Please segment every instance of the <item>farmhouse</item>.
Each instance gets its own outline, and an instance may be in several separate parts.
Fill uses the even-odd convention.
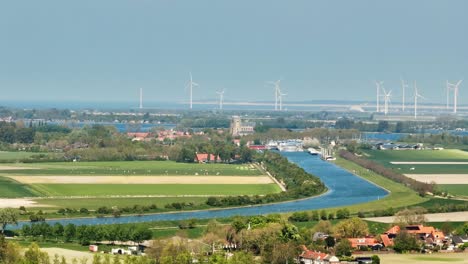
[[[212,154],[206,153],[196,153],[195,162],[202,163],[220,162],[222,161],[219,155]]]
[[[303,247],[303,251],[299,256],[299,263],[302,264],[325,264],[340,263],[339,259],[335,256],[324,253],[317,251],[309,250],[305,247]]]
[[[127,136],[133,140],[131,141],[146,141],[150,140],[150,138],[151,134],[149,133],[138,132],[134,133],[133,132],[129,132],[128,134],[127,132]]]
[[[363,238],[348,238],[348,240],[353,248],[361,249],[362,248],[370,248],[373,250],[378,250],[382,248],[383,246],[379,241],[372,237],[370,238],[367,237]]]
[[[438,230],[431,226],[417,225],[408,225],[402,230],[404,231],[415,236],[419,239],[423,241],[428,246],[441,246],[445,244],[447,240],[443,232]],[[394,245],[393,241],[396,236],[402,231],[399,226],[394,226],[388,230],[388,231],[381,235],[381,239],[385,247],[393,246]]]

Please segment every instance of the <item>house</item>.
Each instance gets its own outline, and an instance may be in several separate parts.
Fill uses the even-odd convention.
[[[133,140],[131,141],[147,141],[151,135],[150,133],[144,132],[140,132],[132,133],[134,132],[131,132],[127,133],[127,136]]]
[[[320,252],[317,251],[309,250],[304,246],[302,247],[303,251],[299,256],[298,260],[300,264],[329,264],[340,263],[339,259],[335,256]]]
[[[453,236],[452,239],[452,244],[457,247],[459,247],[465,244],[466,243],[468,243],[468,235],[465,235],[461,236]]]
[[[202,163],[220,162],[222,161],[219,155],[204,153],[196,153],[195,162]]]
[[[398,226],[394,226],[386,232],[380,236],[382,243],[385,247],[390,247],[394,245],[393,240],[401,231],[404,231],[415,236],[419,239],[423,241],[428,246],[437,246],[435,245],[441,246],[445,244],[447,240],[443,232],[438,230],[431,226],[417,225],[409,225],[402,229]]]
[[[357,249],[366,248],[370,248],[373,250],[380,250],[383,246],[379,241],[372,237],[366,237],[364,238],[348,238],[348,240],[351,244],[352,247]]]

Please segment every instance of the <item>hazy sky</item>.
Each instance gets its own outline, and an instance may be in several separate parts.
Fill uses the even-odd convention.
[[[421,92],[431,102],[445,102],[444,81],[468,78],[468,0],[447,0],[335,1],[331,0],[311,1],[234,0],[230,1],[118,0],[40,0],[5,1],[0,2],[0,100],[62,100],[137,101],[139,88],[144,88],[146,101],[181,101],[189,96],[184,87],[188,79],[188,72],[192,71],[195,81],[201,85],[195,92],[194,99],[214,98],[216,90],[226,88],[226,100],[273,100],[273,89],[266,85],[266,81],[282,78],[284,91],[288,94],[285,101],[328,99],[349,100],[373,100],[375,96],[374,79],[384,80],[386,89],[393,89],[394,101],[400,101],[400,75],[409,80],[417,80]],[[461,86],[460,103],[468,104],[468,81]]]

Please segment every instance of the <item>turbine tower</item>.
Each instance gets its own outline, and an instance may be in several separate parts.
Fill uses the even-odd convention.
[[[452,85],[450,84],[448,80],[446,82],[446,107],[447,111],[449,109],[450,99],[449,100],[450,96],[450,90],[452,89]]]
[[[193,80],[191,72],[189,72],[190,77],[190,81],[189,81],[188,85],[187,85],[190,91],[190,99],[189,106],[191,110],[193,107],[193,87],[200,86],[197,83],[193,82]]]
[[[383,86],[383,81],[378,81],[374,82],[376,83],[376,111],[377,113],[380,112],[380,91]]]
[[[279,90],[279,110],[282,111],[283,109],[283,96],[286,96],[287,94],[281,92],[281,90]]]
[[[219,96],[219,109],[222,110],[223,108],[224,97],[225,89],[221,90],[223,91],[216,92]]]
[[[142,109],[143,107],[143,88],[140,88],[140,93],[139,108]]]
[[[280,84],[281,80],[276,80],[278,81],[271,81],[267,83],[274,85],[275,99],[275,111],[279,110],[278,109],[278,106],[281,99],[281,93]]]
[[[414,81],[414,118],[417,119],[417,108],[418,98],[420,98],[424,99],[424,97],[418,93],[418,91],[416,81]]]
[[[401,78],[402,92],[402,110],[404,113],[405,109],[405,90],[408,86],[403,78]]]
[[[391,90],[387,93],[385,89],[383,88],[382,87],[384,94],[384,114],[386,115],[388,114],[388,110],[391,94],[392,91]]]
[[[458,93],[459,95],[459,87],[463,80],[459,80],[456,84],[452,85],[453,86],[454,94],[454,100],[453,105],[454,103],[453,112],[453,113],[457,113]]]

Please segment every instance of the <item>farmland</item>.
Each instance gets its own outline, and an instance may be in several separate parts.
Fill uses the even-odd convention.
[[[41,208],[54,207],[60,206],[74,208],[86,207],[92,209],[102,206],[132,206],[136,204],[155,204],[162,207],[166,204],[177,202],[204,204],[208,196],[247,195],[262,195],[281,192],[280,188],[267,176],[251,164],[243,165],[179,163],[168,161],[125,161],[123,162],[67,162],[23,164],[8,164],[0,165],[0,197],[7,198],[38,197],[36,201]]]
[[[468,196],[468,189],[466,188],[466,174],[468,171],[468,152],[456,149],[448,149],[446,150],[372,150],[365,151],[364,156],[368,159],[372,160],[405,175],[422,182],[434,182],[441,184],[438,190],[446,191],[450,194],[460,196]]]
[[[21,160],[22,159],[29,158],[34,155],[38,155],[43,153],[31,152],[27,152],[21,151],[23,152],[4,151],[0,151],[0,162],[13,161]]]
[[[35,175],[66,175],[70,176],[89,175],[182,175],[191,175],[195,176],[202,175],[239,176],[255,176],[262,175],[262,173],[250,165],[213,164],[180,163],[169,161],[117,161],[113,162],[60,162],[52,163],[14,164],[6,166],[0,166],[1,173],[6,174]]]
[[[369,159],[377,162],[383,165],[394,169],[401,173],[422,174],[457,174],[466,173],[468,170],[468,152],[451,148],[450,150],[383,150],[370,150],[365,152],[365,157]],[[393,164],[400,162],[405,163],[406,164]]]

